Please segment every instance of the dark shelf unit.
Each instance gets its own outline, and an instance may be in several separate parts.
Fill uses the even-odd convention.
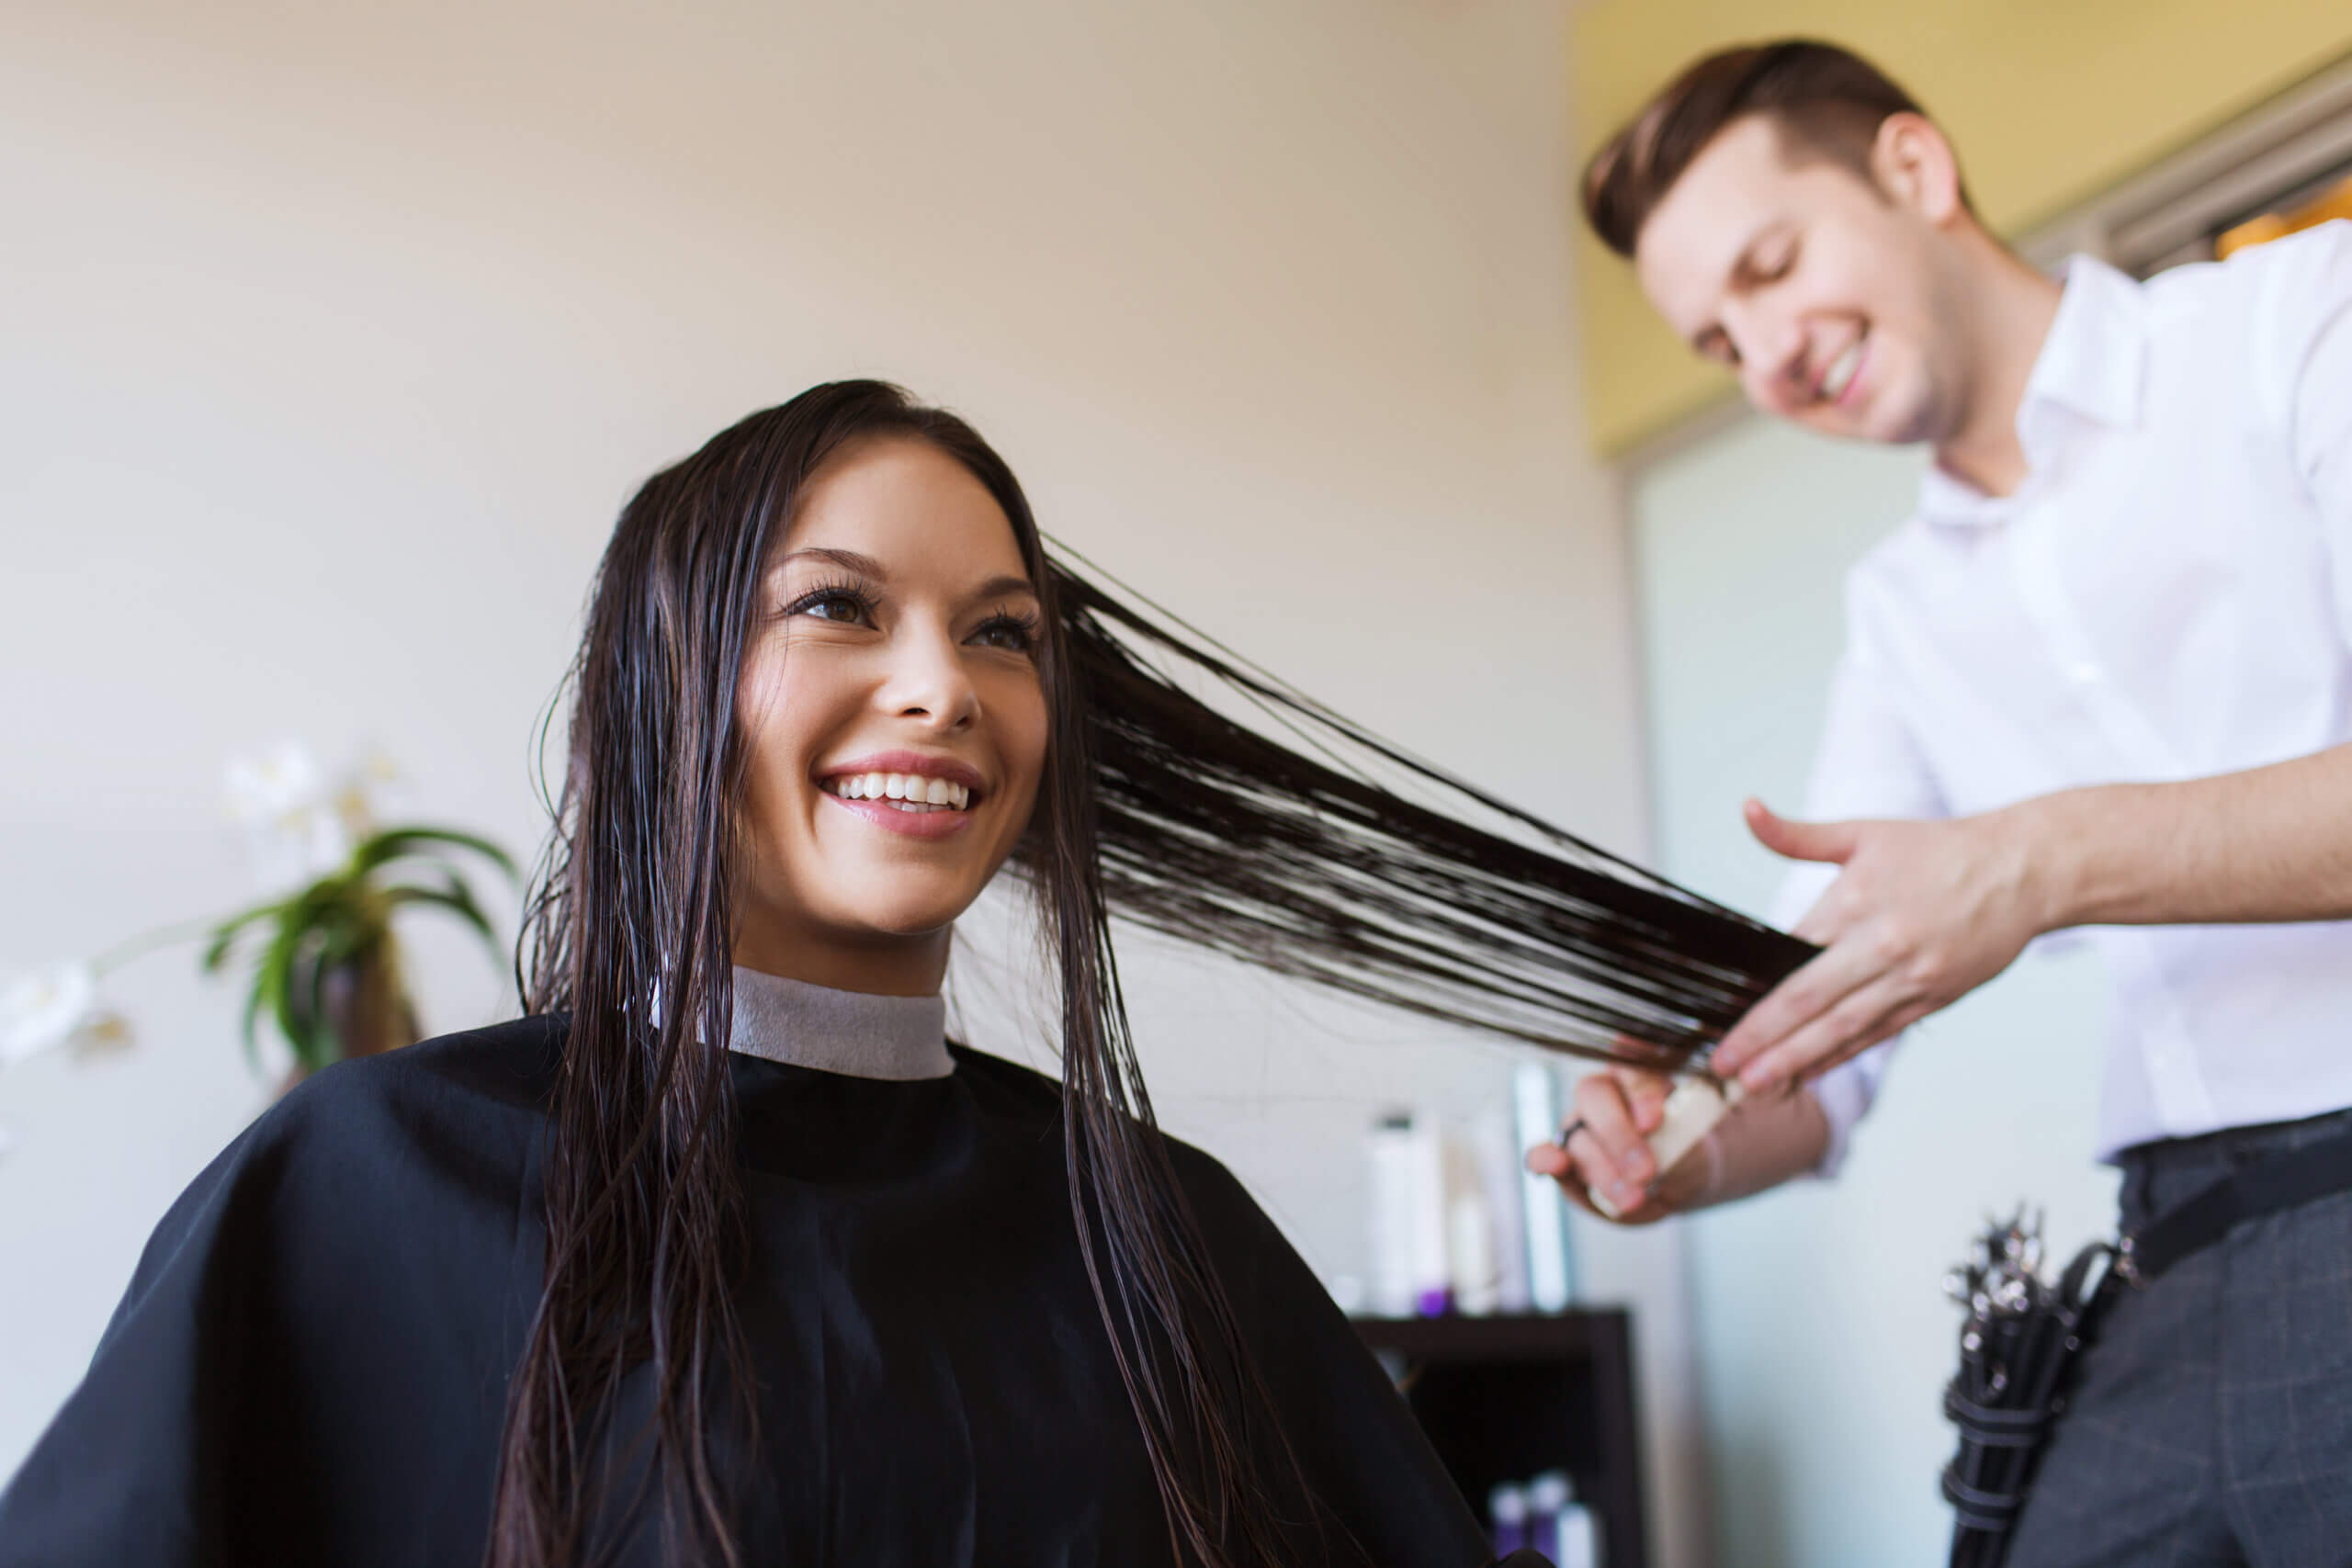
[[[1538,1315],[1355,1320],[1359,1333],[1371,1348],[1403,1358],[1407,1371],[1401,1385],[1407,1402],[1465,1497],[1482,1517],[1492,1487],[1555,1468],[1569,1472],[1580,1499],[1598,1515],[1606,1568],[1650,1568],[1634,1393],[1630,1314],[1623,1308]]]

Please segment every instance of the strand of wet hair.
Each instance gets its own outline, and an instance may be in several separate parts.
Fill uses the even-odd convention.
[[[1579,1056],[1696,1070],[1725,1029],[1818,950],[1599,847],[1370,732],[1127,588],[1058,543],[1052,590],[1092,735],[1104,887],[1114,912],[1144,929],[1367,1000]],[[1293,740],[1288,745],[1193,694],[1204,679]]]

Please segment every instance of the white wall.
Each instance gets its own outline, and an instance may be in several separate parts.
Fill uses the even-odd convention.
[[[1690,1221],[1690,1280],[1718,1562],[1753,1568],[1935,1562],[1942,1556],[1951,1523],[1935,1484],[1953,1443],[1938,1402],[1955,1362],[1960,1314],[1939,1284],[1983,1219],[2028,1199],[2046,1205],[2051,1249],[2061,1258],[2112,1227],[2114,1176],[2090,1163],[2104,1001],[2095,954],[2032,953],[1999,979],[1914,1032],[1902,1048],[1837,1184],[1803,1183]],[[1748,417],[1639,475],[1631,489],[1649,716],[1656,843],[1663,868],[1739,907],[1763,911],[1784,867],[1745,832],[1738,804],[1749,793],[1798,812],[1842,630],[1839,585],[1846,568],[1909,511],[1924,454],[1838,445]]]
[[[373,739],[406,767],[414,811],[536,841],[526,738],[569,650],[590,565],[631,484],[740,414],[830,376],[883,373],[970,414],[1021,469],[1050,528],[1159,599],[1375,727],[1615,847],[1638,850],[1641,823],[1626,571],[1610,497],[1574,446],[1563,14],[1558,0],[1235,0],[1153,7],[1023,0],[996,5],[188,6],[151,0],[13,6],[0,72],[0,965],[90,953],[134,928],[233,904],[251,889],[217,795],[223,757],[283,733],[334,754]],[[19,1139],[0,1177],[0,1474],[10,1469],[74,1380],[153,1220],[264,1098],[232,1045],[232,1000],[174,953],[125,971],[111,988],[141,1030],[136,1052],[99,1065],[44,1057],[0,1077],[0,1115]],[[1504,1056],[1181,961],[1136,974],[1137,1018],[1167,1119],[1230,1159],[1327,1273],[1363,1268],[1356,1139],[1371,1105],[1397,1097],[1466,1102],[1493,1090]],[[1665,1292],[1645,1330],[1659,1457],[1690,1453],[1667,1240],[1587,1258],[1602,1292]],[[481,1022],[503,1006],[480,954],[419,925],[417,956],[430,1025]],[[1693,1562],[1686,1474],[1668,1477],[1667,1563]]]

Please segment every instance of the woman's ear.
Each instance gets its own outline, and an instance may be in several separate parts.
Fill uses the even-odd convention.
[[[1870,157],[1873,179],[1891,200],[1913,210],[1933,226],[1941,227],[1967,211],[1956,154],[1949,140],[1930,120],[1917,113],[1900,112],[1887,116],[1877,131]]]

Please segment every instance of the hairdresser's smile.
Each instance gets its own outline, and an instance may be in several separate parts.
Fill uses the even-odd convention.
[[[1816,383],[1815,397],[1835,406],[1847,406],[1849,394],[1859,400],[1860,375],[1867,357],[1868,332],[1860,333],[1827,363]]]
[[[854,990],[917,992],[938,986],[951,927],[1007,860],[1028,826],[1044,765],[1048,724],[1038,658],[1043,613],[1011,523],[986,486],[956,459],[922,441],[886,437],[835,453],[810,479],[764,574],[763,621],[749,638],[738,688],[737,722],[745,750],[743,867],[737,883],[737,960],[758,969]]]

